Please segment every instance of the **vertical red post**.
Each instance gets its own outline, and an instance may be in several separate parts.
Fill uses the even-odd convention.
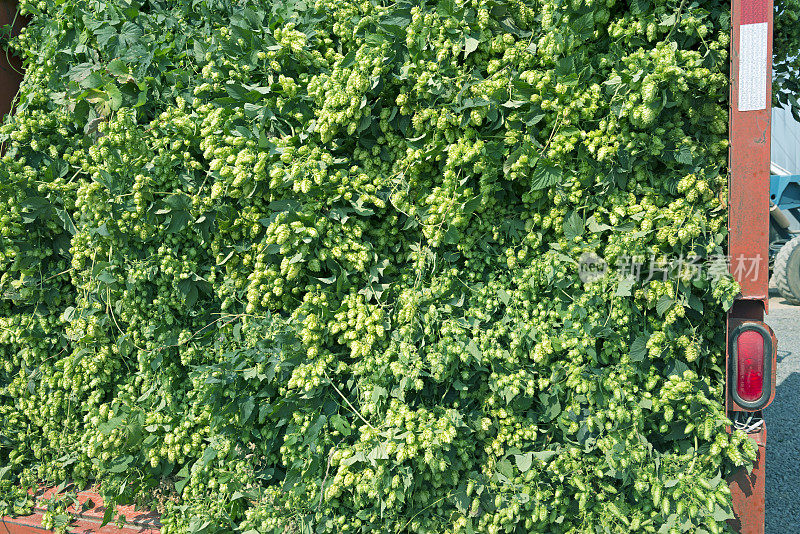
[[[741,299],[761,300],[766,308],[768,293],[768,246],[771,110],[772,34],[773,0],[732,0],[732,19],[730,69],[731,82],[730,86],[729,161],[730,176],[729,185],[729,251],[732,273],[741,286]]]
[[[766,429],[763,425],[761,431],[750,436],[758,446],[758,455],[752,470],[750,473],[743,469],[734,474],[729,481],[735,518],[728,523],[738,532],[745,534],[763,534],[765,521],[765,463]]]
[[[22,65],[20,59],[3,51],[0,51],[0,119],[11,110],[12,103],[22,80]],[[0,0],[0,26],[13,24],[13,31],[16,35],[25,23],[24,18],[17,14],[17,0]]]
[[[728,242],[731,273],[741,286],[741,293],[728,315],[727,327],[729,334],[733,327],[745,320],[762,321],[768,306],[768,251],[771,108],[773,0],[731,0],[731,20],[729,158]],[[764,534],[766,428],[762,425],[762,430],[750,436],[758,446],[758,457],[751,473],[742,470],[730,479],[735,519],[729,523],[741,534]],[[726,406],[729,412],[744,410],[732,401],[729,388],[733,386],[729,372],[726,387]]]

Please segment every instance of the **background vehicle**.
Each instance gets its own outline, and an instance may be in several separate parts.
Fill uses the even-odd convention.
[[[770,182],[770,206],[769,253],[770,265],[773,271],[773,280],[782,297],[791,304],[800,305],[800,231],[797,226],[800,221],[800,175],[790,175],[787,171],[776,164],[772,164]]]

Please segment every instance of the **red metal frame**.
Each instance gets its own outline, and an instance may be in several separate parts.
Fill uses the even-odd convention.
[[[731,23],[729,149],[728,247],[731,271],[741,287],[741,294],[728,314],[727,333],[744,321],[762,322],[768,309],[768,243],[771,122],[771,86],[773,22],[773,0],[731,0]],[[750,436],[758,446],[758,455],[752,472],[741,470],[729,479],[733,500],[734,519],[728,523],[741,534],[763,534],[765,513],[765,468],[766,424],[761,431]],[[744,74],[739,72],[740,54],[742,47],[742,24],[749,24],[751,30],[754,23],[766,24],[765,100],[762,109],[740,110],[740,83]],[[728,411],[745,411],[732,400],[730,393],[731,382],[726,378],[726,407]],[[775,383],[773,358],[772,375],[772,391],[768,404],[774,396]],[[753,271],[737,268],[743,260],[748,262]],[[729,362],[726,354],[726,377],[728,376]]]
[[[729,480],[735,518],[728,523],[738,532],[745,533],[763,533],[765,518],[765,469],[766,427],[762,425],[762,430],[750,436],[756,443],[758,453],[756,461],[750,473],[743,469],[734,474]]]
[[[728,227],[729,231],[729,254],[732,270],[737,276],[741,289],[741,299],[761,301],[765,310],[768,302],[768,248],[771,110],[772,17],[773,9],[772,0],[732,0],[732,18],[730,70],[729,166],[730,170]],[[742,6],[745,2],[749,4],[754,3],[766,10],[767,26],[767,70],[770,74],[766,79],[766,104],[763,110],[739,111],[739,55]],[[753,266],[754,272],[735,271],[735,266],[742,260],[748,262],[748,267]]]
[[[22,63],[18,57],[0,52],[0,117],[9,112],[22,80]],[[8,25],[13,23],[14,32],[18,32],[25,25],[25,21],[22,16],[17,16],[17,1],[0,0],[0,26]]]
[[[159,513],[138,510],[133,506],[118,506],[115,511],[125,517],[125,525],[120,528],[111,523],[101,527],[101,523],[106,510],[103,505],[103,500],[97,492],[89,490],[77,493],[77,506],[73,505],[67,508],[67,512],[72,519],[68,532],[75,534],[156,534],[160,533]],[[41,491],[37,498],[37,504],[30,515],[18,517],[0,517],[0,534],[29,534],[51,532],[42,527],[43,514],[46,510],[45,500],[58,493],[55,488],[49,488]]]

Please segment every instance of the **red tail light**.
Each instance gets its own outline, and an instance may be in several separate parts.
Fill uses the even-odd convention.
[[[753,402],[759,400],[763,395],[764,363],[764,338],[760,332],[752,330],[746,330],[739,335],[737,341],[737,379],[736,388],[739,396],[743,401]]]
[[[772,373],[773,339],[771,334],[763,323],[746,321],[742,323],[731,332],[729,351],[731,375],[728,384],[732,389],[730,393],[737,405],[747,410],[757,410],[763,408],[769,401],[772,391]]]

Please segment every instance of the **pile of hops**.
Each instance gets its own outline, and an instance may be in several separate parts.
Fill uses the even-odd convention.
[[[15,111],[0,128],[0,470],[0,507],[6,515],[30,509],[29,487],[71,482],[73,490],[96,484],[109,504],[133,502],[159,509],[166,533],[722,532],[732,511],[725,476],[755,458],[754,444],[741,433],[727,434],[723,405],[725,312],[738,291],[721,260],[725,248],[729,2],[509,1],[206,0],[42,1],[20,3],[31,23],[11,44],[27,67]],[[63,502],[54,502],[45,522],[64,528]]]

